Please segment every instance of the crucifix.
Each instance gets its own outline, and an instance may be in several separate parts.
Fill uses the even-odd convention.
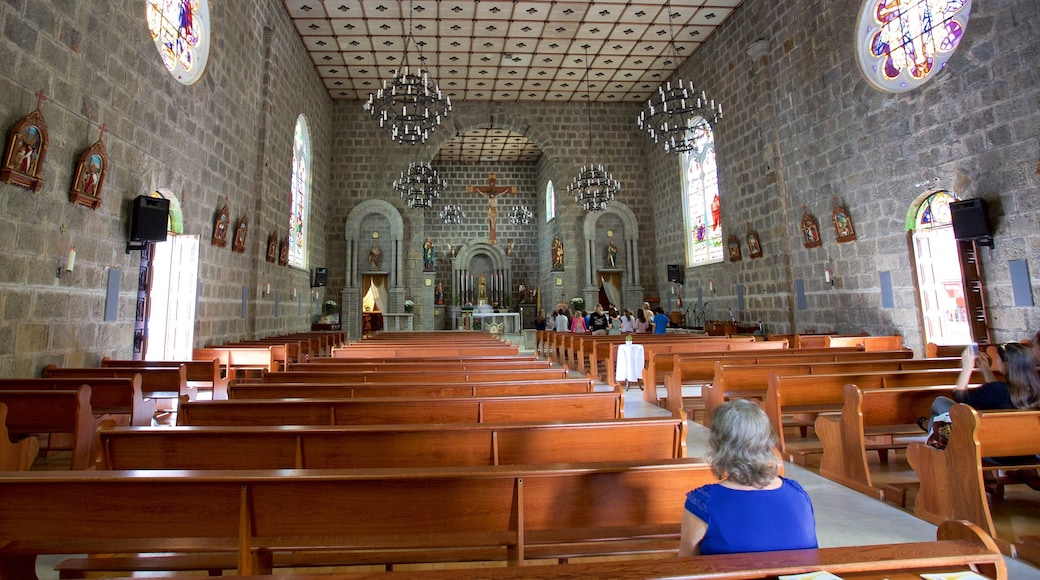
[[[492,173],[488,175],[488,186],[468,186],[467,193],[476,193],[488,198],[489,202],[488,214],[489,228],[489,242],[492,246],[497,244],[496,233],[497,199],[500,195],[511,193],[517,193],[517,186],[508,186],[496,187],[496,174]]]

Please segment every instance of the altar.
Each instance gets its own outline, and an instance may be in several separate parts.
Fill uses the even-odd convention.
[[[519,313],[511,312],[480,312],[464,310],[454,320],[454,330],[488,330],[488,324],[500,325],[500,332],[511,334],[519,333],[521,328],[521,318]]]
[[[413,314],[409,313],[383,313],[383,330],[397,332],[405,331],[409,332],[413,331]]]

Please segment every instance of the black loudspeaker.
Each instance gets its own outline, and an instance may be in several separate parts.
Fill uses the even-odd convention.
[[[322,287],[327,286],[328,280],[328,273],[327,268],[321,267],[315,267],[314,271],[312,287]]]
[[[134,242],[159,242],[166,241],[167,237],[170,200],[141,195],[133,199],[132,210],[129,225],[129,241]]]
[[[681,265],[676,264],[667,265],[667,276],[669,282],[680,283],[680,284],[684,282],[683,269]]]
[[[987,221],[987,206],[985,200],[978,198],[974,198],[950,203],[950,207],[954,233],[957,240],[992,240],[991,234]]]

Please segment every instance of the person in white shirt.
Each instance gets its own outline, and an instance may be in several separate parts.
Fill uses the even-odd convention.
[[[566,310],[561,308],[558,313],[555,322],[555,330],[558,332],[569,332],[569,320],[567,315]]]
[[[636,320],[631,310],[626,308],[623,315],[620,318],[621,323],[620,332],[621,334],[634,333],[636,329]]]

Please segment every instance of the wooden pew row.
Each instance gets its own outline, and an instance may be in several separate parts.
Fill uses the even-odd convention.
[[[85,384],[96,378],[133,378],[140,375],[142,395],[151,399],[167,399],[176,400],[182,397],[192,399],[196,396],[193,388],[189,390],[185,366],[169,367],[61,367],[51,364],[42,369],[42,378],[65,378],[82,379]]]
[[[764,346],[750,338],[738,338],[734,339],[719,337],[688,339],[676,342],[668,336],[664,338],[645,341],[641,338],[638,342],[644,346],[644,369],[646,364],[647,351],[683,353],[720,352],[739,349],[756,350],[772,350],[778,348],[780,343]],[[613,374],[616,369],[617,347],[623,341],[613,341],[607,342],[597,341],[589,346],[587,362],[590,376],[597,377],[609,384],[613,379]]]
[[[622,335],[594,335],[587,333],[557,333],[555,338],[559,352],[558,356],[561,361],[572,368],[576,368],[587,374],[594,376],[599,374],[597,368],[591,366],[591,360],[595,347],[599,345],[598,362],[604,362],[611,345],[624,343],[629,333]],[[663,335],[645,334],[633,335],[633,338],[645,347],[649,345],[684,344],[701,344],[712,342],[727,344],[733,342],[753,342],[754,338],[743,338],[733,339],[726,337],[689,334],[667,334]]]
[[[71,436],[71,453],[70,470],[85,470],[95,465],[95,423],[90,404],[91,390],[89,386],[83,385],[74,390],[0,390],[0,400],[7,408],[6,426],[10,437],[18,438],[40,434],[66,434]]]
[[[901,387],[949,385],[956,384],[960,369],[932,369],[930,370],[889,371],[831,374],[797,375],[781,375],[774,371],[770,372],[768,386],[763,407],[777,433],[782,454],[790,460],[803,465],[806,454],[822,452],[820,446],[792,448],[788,445],[784,432],[785,416],[798,416],[795,423],[807,421],[813,425],[819,413],[840,413],[844,398],[844,385],[855,384],[863,388]],[[973,385],[984,381],[981,371],[974,371],[971,378]]]
[[[675,357],[680,354],[695,354],[712,350],[731,351],[779,351],[787,348],[785,342],[775,341],[754,341],[750,342],[728,342],[724,348],[693,348],[689,345],[661,345],[653,344],[644,346],[644,368],[643,373],[644,395],[645,400],[658,405],[657,394],[658,377],[673,370]],[[613,379],[613,370],[616,366],[617,356],[617,345],[611,345],[608,361],[608,377]]]
[[[291,363],[286,370],[293,371],[345,372],[378,370],[383,371],[410,370],[420,370],[430,372],[439,372],[443,370],[498,370],[521,369],[541,369],[552,368],[549,361],[533,359],[471,360],[460,359],[456,361],[435,359],[408,361],[380,361],[341,359],[323,359],[322,362],[311,361],[302,363]]]
[[[378,363],[422,363],[426,362],[437,363],[488,362],[510,362],[515,361],[526,362],[541,361],[535,355],[517,354],[470,356],[452,356],[446,357],[424,356],[414,354],[410,356],[389,356],[379,357],[375,356],[356,359],[329,357],[319,357],[309,362],[327,364],[356,364],[360,365]]]
[[[332,348],[343,346],[348,344],[345,333],[340,331],[311,331],[292,333],[280,336],[290,339],[299,338],[307,338],[312,340],[317,340],[320,347],[319,356],[331,356]]]
[[[565,379],[569,377],[568,370],[556,368],[539,369],[491,370],[439,370],[432,372],[419,370],[409,371],[329,371],[325,372],[317,371],[264,372],[260,378],[260,382],[270,382],[283,383],[287,382],[380,383],[428,383],[432,381],[455,382],[497,382],[510,381],[514,382]]]
[[[561,423],[524,423],[424,425],[402,424],[323,427],[117,427],[99,430],[104,469],[326,469],[500,465],[525,465],[686,458],[686,425],[684,417]]]
[[[865,351],[883,351],[898,350],[904,348],[903,345],[902,337],[898,335],[892,335],[888,336],[825,336],[825,346],[831,347],[863,346]]]
[[[91,388],[90,403],[92,415],[96,418],[112,418],[120,424],[139,426],[150,426],[155,412],[155,401],[144,397],[140,374],[127,378],[109,378],[93,377],[89,379],[75,378],[52,378],[0,379],[0,390],[61,390],[74,391],[84,384],[89,384]]]
[[[273,566],[503,560],[516,567],[534,559],[621,554],[675,554],[682,510],[675,507],[688,490],[717,481],[705,462],[680,460],[524,467],[499,466],[456,468],[314,470],[97,472],[85,477],[70,473],[4,473],[0,484],[0,580],[35,579],[35,556],[48,553],[111,554],[162,552],[226,552],[228,563],[240,574],[271,573]],[[162,517],[142,517],[141,506],[153,504],[162,499]]]
[[[216,347],[194,348],[192,355],[193,360],[210,360],[217,359],[223,367],[223,376],[230,380],[251,374],[265,371],[272,371],[277,369],[276,358],[273,349],[270,345],[262,346],[223,347]]]
[[[996,538],[995,532],[984,482],[984,474],[992,475],[1000,484],[999,470],[1015,469],[1017,466],[997,465],[983,458],[1029,456],[1033,460],[1020,466],[1031,469],[1040,468],[1040,461],[1035,456],[1040,453],[1040,411],[1003,410],[999,411],[977,411],[966,404],[957,404],[951,410],[951,432],[947,447],[941,450],[916,442],[907,446],[907,459],[920,481],[920,489],[915,499],[915,515],[929,522],[939,521],[946,514],[972,522]],[[1017,543],[996,539],[997,543],[1006,555],[1017,556]]]
[[[377,344],[360,346],[356,343],[333,350],[332,356],[336,358],[379,358],[414,357],[418,349],[424,356],[437,357],[454,357],[500,355],[512,355],[519,354],[519,348],[514,345],[498,345],[444,346],[443,338],[439,345],[433,344],[418,346],[409,346]]]
[[[332,398],[413,397],[481,397],[491,396],[593,393],[594,383],[588,379],[561,379],[555,380],[512,382],[484,382],[450,383],[432,382],[427,384],[407,383],[240,383],[232,382],[228,391],[229,399]]]
[[[12,442],[7,426],[8,409],[6,403],[0,402],[0,472],[9,471],[29,471],[38,454],[40,446],[39,441],[36,437],[28,436],[22,438],[17,442]]]
[[[460,397],[332,399],[273,399],[182,402],[177,418],[178,425],[216,426],[335,425],[357,425],[399,423],[481,423],[607,420],[623,418],[623,392],[596,392],[579,394],[502,396],[486,397]]]
[[[112,359],[108,357],[103,357],[99,366],[104,368],[113,367],[131,368],[168,367],[174,368],[183,365],[185,369],[185,376],[189,391],[189,397],[193,399],[197,397],[198,389],[203,388],[211,391],[211,398],[226,398],[227,377],[223,376],[224,370],[219,359],[215,358],[208,360],[186,360],[140,361],[120,359]]]
[[[250,340],[236,341],[219,344],[210,344],[206,346],[211,348],[266,347],[270,347],[275,370],[285,370],[290,362],[296,362],[304,360],[300,341],[258,339],[256,340]]]
[[[976,526],[964,521],[950,521],[939,525],[934,542],[922,542],[834,547],[805,550],[698,556],[677,558],[631,559],[517,567],[479,568],[479,576],[487,580],[602,578],[626,578],[650,580],[678,579],[693,580],[772,580],[779,576],[809,574],[825,571],[847,578],[920,578],[923,573],[947,573],[950,577],[973,572],[995,580],[1003,580],[1008,577],[1006,565],[994,541]],[[292,574],[250,577],[258,580],[397,580],[405,577],[420,580],[454,580],[472,570],[441,569],[341,574],[311,575]]]
[[[917,424],[918,417],[929,417],[932,403],[937,396],[952,397],[953,386],[916,387],[862,388],[854,384],[844,386],[844,399],[841,415],[821,415],[816,419],[815,428],[823,449],[820,466],[820,474],[836,482],[883,500],[887,499],[906,507],[906,486],[875,487],[869,466],[868,451],[877,451],[884,463],[888,450],[905,449],[911,441],[922,442],[928,437]]]
[[[905,351],[897,351],[866,353],[860,346],[849,348],[832,348],[780,349],[763,353],[743,352],[728,352],[675,355],[672,372],[665,375],[666,396],[665,407],[670,410],[681,409],[702,411],[706,408],[703,401],[687,401],[682,403],[682,386],[687,385],[704,385],[708,388],[715,388],[715,364],[720,361],[729,364],[760,365],[764,366],[800,362],[818,362],[854,360],[876,360],[892,358],[910,359],[912,353]],[[711,415],[706,412],[703,421],[706,426],[710,426]],[[702,398],[711,394],[702,390]]]
[[[707,427],[711,424],[710,417],[719,406],[731,398],[749,398],[764,399],[768,385],[769,373],[773,371],[786,375],[861,373],[865,372],[940,369],[960,369],[962,362],[960,358],[927,359],[906,359],[894,357],[866,360],[857,355],[839,360],[814,361],[801,358],[785,360],[776,359],[748,364],[733,364],[729,359],[716,361],[714,376],[710,385],[702,391]]]

